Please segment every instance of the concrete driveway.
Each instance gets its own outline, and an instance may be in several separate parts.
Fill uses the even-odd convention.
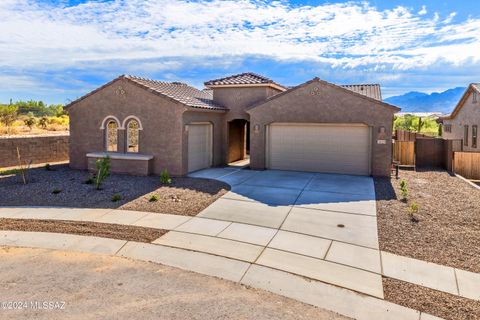
[[[378,249],[378,243],[374,186],[372,177],[273,170],[259,171],[228,168],[211,168],[191,174],[192,177],[200,177],[220,180],[230,184],[233,189],[198,215],[200,217],[229,221],[271,228],[340,241],[370,248]]]

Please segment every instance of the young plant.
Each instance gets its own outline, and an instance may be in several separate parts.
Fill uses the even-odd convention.
[[[400,190],[404,201],[406,201],[406,200],[408,196],[408,189],[406,180],[402,179],[400,182]]]
[[[96,172],[95,185],[97,190],[101,190],[101,186],[105,179],[109,176],[110,172],[110,159],[107,155],[107,157],[101,159],[97,159],[96,162],[97,174]]]
[[[167,169],[165,169],[161,172],[160,179],[161,183],[164,184],[170,184],[172,181],[172,179],[171,179]]]
[[[121,194],[114,194],[112,197],[111,201],[114,202],[116,202],[122,200],[122,198]]]
[[[48,162],[45,166],[45,170],[48,171],[53,171],[53,169],[49,163]]]
[[[149,198],[149,202],[155,202],[159,200],[159,195],[155,194],[153,195]]]
[[[22,160],[19,148],[17,146],[17,157],[19,165],[19,170],[22,176],[23,182],[25,184],[27,184],[29,181],[29,170],[32,162],[31,160],[27,162],[28,161],[22,161]]]
[[[61,189],[57,189],[57,188],[53,190],[52,193],[52,194],[56,194],[55,195],[60,193],[63,191]]]
[[[410,218],[412,222],[416,222],[420,221],[414,216],[418,213],[419,210],[419,207],[417,203],[413,201],[409,207],[409,212]]]

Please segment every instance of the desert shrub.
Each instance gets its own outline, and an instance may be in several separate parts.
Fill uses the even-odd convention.
[[[54,190],[53,188],[52,194],[58,194],[62,192],[62,190],[60,189],[55,188]]]
[[[18,111],[18,107],[14,105],[0,105],[0,121],[6,128],[7,129],[7,133],[9,133],[9,129],[12,125],[17,119],[18,115],[17,113]]]
[[[28,117],[28,118],[24,120],[25,125],[29,128],[30,132],[31,131],[33,127],[36,123],[36,119],[33,117]]]
[[[155,194],[153,195],[149,198],[149,202],[155,202],[159,200],[159,195]]]
[[[161,183],[164,184],[170,184],[172,182],[172,178],[171,180],[169,173],[167,169],[165,169],[161,172],[160,179]]]
[[[116,202],[122,200],[122,198],[121,194],[114,194],[112,197],[111,201],[114,202]]]
[[[48,118],[47,117],[43,117],[38,120],[38,125],[43,129],[47,129],[48,122]]]
[[[400,189],[403,199],[406,200],[408,196],[408,188],[406,180],[402,179],[400,182]]]
[[[53,171],[53,169],[49,163],[48,162],[45,166],[45,170],[48,171]]]
[[[109,176],[110,172],[110,159],[107,155],[107,157],[101,159],[97,159],[96,162],[97,174],[96,172],[95,185],[97,190],[100,190],[101,186],[105,179]]]

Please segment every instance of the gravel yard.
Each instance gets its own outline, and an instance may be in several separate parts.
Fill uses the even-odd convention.
[[[114,224],[86,222],[50,220],[11,219],[0,219],[0,230],[24,231],[37,232],[48,232],[72,234],[110,238],[130,241],[145,242],[149,243],[155,240],[167,232],[166,230],[140,227]]]
[[[469,320],[480,319],[480,301],[471,300],[412,284],[394,279],[384,278],[383,283],[386,300],[408,307],[428,313],[449,320]]]
[[[86,208],[111,208],[154,212],[194,216],[229,190],[229,185],[215,180],[192,178],[173,178],[171,184],[162,185],[158,176],[143,177],[113,174],[108,177],[102,186],[102,190],[96,190],[94,185],[85,183],[91,176],[90,172],[79,170],[72,170],[66,165],[60,165],[52,167],[53,171],[48,171],[44,168],[36,168],[29,171],[30,183],[26,185],[22,184],[20,174],[0,176],[0,205],[7,206],[60,206]],[[122,200],[112,201],[113,195],[119,195]],[[157,200],[151,201],[154,194]]]
[[[379,241],[381,250],[470,271],[480,273],[480,190],[474,188],[460,179],[451,175],[445,171],[414,171],[400,170],[400,180],[380,178],[375,178],[375,186],[377,197],[377,206]],[[408,203],[402,202],[399,184],[403,178],[407,182],[409,194]],[[418,205],[418,214],[414,214],[420,222],[412,222],[408,213],[408,206],[415,201]]]
[[[375,185],[377,200],[377,215],[380,249],[397,254],[475,272],[480,272],[480,191],[464,181],[444,171],[436,170],[426,170],[418,171],[400,170],[400,179],[375,178]],[[444,293],[423,287],[384,277],[383,281],[386,300],[447,319],[480,319],[480,302]],[[401,179],[407,182],[408,200],[404,202],[400,187]],[[419,222],[413,222],[409,214],[409,208],[414,201],[418,206],[418,212],[413,215]]]

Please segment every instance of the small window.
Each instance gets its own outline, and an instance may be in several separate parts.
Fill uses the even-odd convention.
[[[139,125],[137,121],[135,120],[131,120],[128,122],[127,131],[127,152],[139,153]]]
[[[477,125],[473,125],[472,128],[472,146],[473,148],[477,148]]]
[[[451,128],[452,128],[451,124],[445,124],[444,127],[444,131],[450,133],[451,133]]]
[[[106,150],[109,152],[117,152],[118,148],[118,125],[115,120],[110,120],[107,125],[106,130]]]
[[[468,124],[467,126],[466,124],[464,127],[464,146],[468,146],[469,129],[469,128]]]
[[[472,94],[472,102],[475,103],[477,102],[477,92],[474,91]]]

